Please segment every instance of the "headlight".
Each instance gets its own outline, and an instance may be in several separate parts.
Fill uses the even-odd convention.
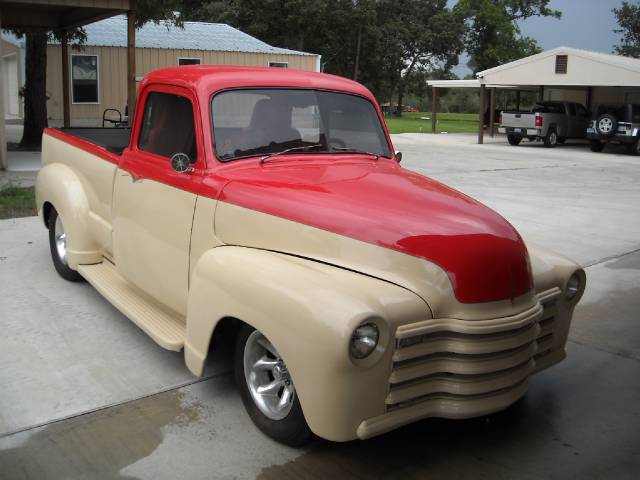
[[[355,329],[351,337],[350,346],[350,353],[354,359],[363,359],[370,355],[375,349],[379,340],[379,330],[376,324],[372,322],[364,322]]]
[[[580,283],[580,277],[574,273],[569,279],[566,286],[565,295],[568,300],[571,300],[575,298],[579,291],[581,286]]]

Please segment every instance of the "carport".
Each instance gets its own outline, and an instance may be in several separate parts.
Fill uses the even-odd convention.
[[[129,105],[135,105],[135,0],[93,0],[89,1],[73,0],[0,0],[0,29],[40,29],[48,31],[56,29],[66,31],[109,17],[126,13],[128,22],[127,35],[127,65],[128,101]],[[68,127],[70,123],[69,59],[67,42],[63,37],[62,48],[63,96],[64,126]],[[0,170],[6,170],[7,164],[4,111],[3,99],[0,94],[0,164]],[[4,78],[1,70],[0,78]]]
[[[611,104],[640,103],[640,59],[567,47],[559,47],[480,72],[475,80],[441,80],[427,82],[433,89],[433,98],[432,111],[436,107],[438,88],[480,88],[480,124],[478,134],[478,143],[483,143],[484,132],[482,115],[486,109],[487,89],[490,93],[490,134],[493,135],[495,93],[497,89],[538,90],[539,100],[569,101],[581,103],[589,110],[594,106],[603,103]],[[432,112],[432,129],[435,134],[435,111]]]

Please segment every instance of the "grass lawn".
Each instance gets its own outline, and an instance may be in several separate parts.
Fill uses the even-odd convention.
[[[431,112],[426,112],[408,113],[407,111],[401,118],[391,117],[384,118],[390,133],[431,133]],[[456,113],[438,113],[437,118],[437,132],[477,132],[478,128],[478,114]],[[420,117],[429,118],[429,120],[424,120]]]
[[[8,186],[0,189],[0,219],[4,219],[22,217],[37,215],[35,204],[35,191],[34,187],[24,187]]]

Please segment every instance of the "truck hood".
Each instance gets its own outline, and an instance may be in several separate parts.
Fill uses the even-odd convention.
[[[373,160],[354,157],[328,160],[310,159],[306,156],[288,157],[283,159],[225,169],[223,175],[226,184],[219,195],[219,210],[229,204],[296,222],[302,228],[314,227],[323,231],[369,243],[434,263],[446,273],[458,301],[462,303],[476,303],[513,299],[532,290],[533,284],[527,249],[521,237],[505,219],[479,202],[438,182],[400,167],[396,162],[384,159]],[[255,226],[244,230],[237,222],[252,222],[252,216],[238,216],[231,235],[225,227],[229,222],[219,223],[216,216],[216,234],[222,242],[275,250],[313,257],[313,248],[304,249],[309,236],[301,231],[295,250],[290,252],[290,240],[281,247],[267,240],[269,231],[256,234]]]

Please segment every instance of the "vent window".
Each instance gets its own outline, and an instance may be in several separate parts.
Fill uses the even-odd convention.
[[[557,74],[567,74],[568,56],[566,55],[557,55],[556,57],[555,72]]]

